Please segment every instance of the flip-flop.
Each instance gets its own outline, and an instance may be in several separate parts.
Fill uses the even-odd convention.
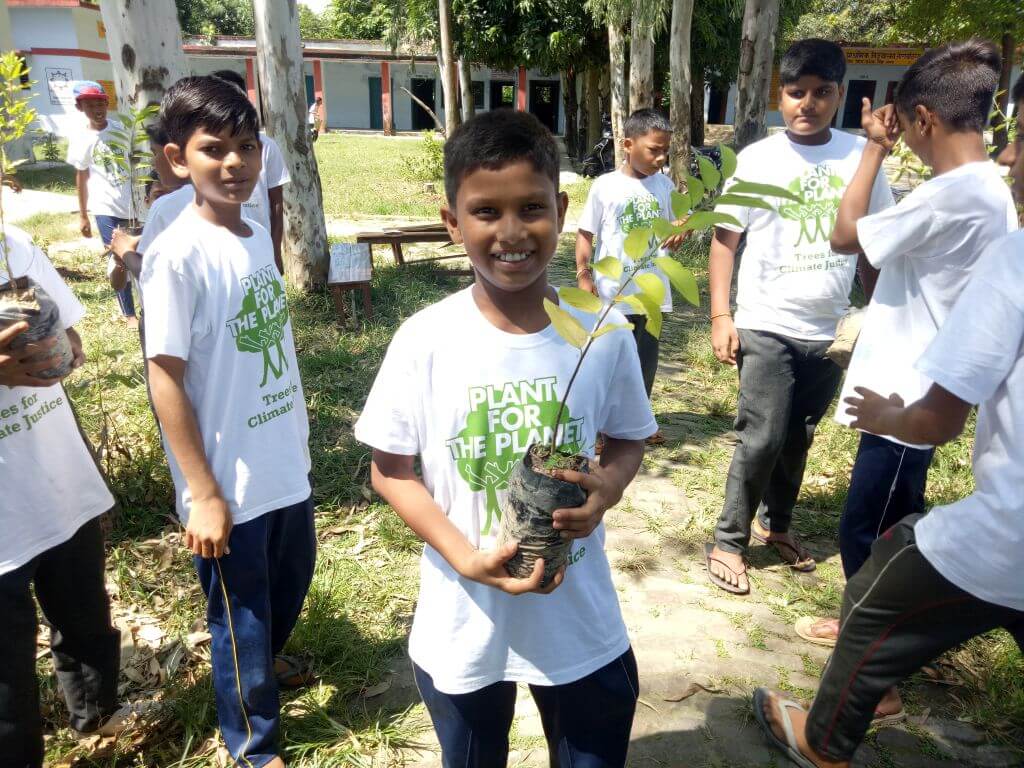
[[[802,616],[795,621],[794,629],[796,634],[805,641],[818,645],[829,647],[834,647],[837,643],[837,638],[822,637],[812,634],[812,627],[823,619],[813,616]]]
[[[738,576],[746,576],[746,567],[741,571],[737,571],[718,558],[712,557],[712,553],[715,547],[715,543],[705,543],[705,562],[709,579],[712,584],[732,594],[743,595],[749,594],[749,576],[747,579],[747,587],[745,588],[734,585],[715,575],[711,569],[711,562],[714,561],[734,574]]]
[[[279,688],[292,689],[308,686],[314,682],[316,678],[312,670],[310,662],[306,659],[289,655],[280,654],[274,657],[275,668],[278,662],[285,664],[286,669],[274,672]]]
[[[814,764],[800,752],[797,746],[792,724],[788,713],[788,709],[797,709],[803,711],[803,707],[796,702],[780,698],[778,701],[786,742],[776,736],[764,714],[764,705],[766,697],[772,692],[768,689],[762,687],[756,689],[753,694],[753,709],[755,717],[766,735],[773,745],[782,752],[795,764],[803,768],[817,768]]]
[[[872,727],[881,727],[898,724],[904,722],[907,718],[907,713],[903,707],[898,712],[886,715],[876,713],[871,722]]]
[[[770,531],[767,536],[758,529],[763,530],[756,516],[751,527],[751,538],[761,544],[773,547],[786,564],[792,569],[801,572],[811,572],[816,570],[816,563],[807,551],[800,543],[798,539],[794,536],[795,545],[770,538]],[[784,555],[780,548],[785,548],[794,554],[792,562]]]
[[[650,446],[654,446],[664,444],[667,440],[659,429],[657,432],[650,436],[645,439],[645,444]]]

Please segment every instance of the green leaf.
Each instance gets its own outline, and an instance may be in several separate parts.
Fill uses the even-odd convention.
[[[691,208],[691,201],[689,195],[673,189],[671,196],[671,205],[673,214],[676,219],[685,219],[690,212]]]
[[[636,275],[633,279],[640,289],[643,295],[651,298],[655,305],[660,306],[664,300],[665,296],[665,288],[664,283],[658,275],[651,273],[643,273]]]
[[[758,195],[766,197],[777,197],[787,199],[796,202],[803,202],[802,198],[789,190],[775,185],[749,182],[737,178],[729,187],[728,192],[736,194],[741,194]]]
[[[636,313],[646,316],[647,314],[647,307],[641,299],[641,294],[634,294],[632,295],[624,296],[621,300],[635,310]]]
[[[650,297],[643,294],[636,294],[636,296],[644,307],[644,312],[647,318],[645,330],[656,338],[660,337],[662,325],[662,315],[659,303],[655,303]]]
[[[654,258],[655,264],[663,271],[676,291],[687,301],[695,306],[700,306],[699,292],[696,280],[691,271],[682,266],[673,258],[665,256]]]
[[[607,333],[617,330],[632,330],[635,326],[631,323],[627,323],[623,324],[605,324],[593,332],[593,338],[598,338]]]
[[[712,161],[707,158],[702,154],[698,153],[697,158],[701,178],[705,186],[709,190],[717,189],[722,177],[720,173]]]
[[[593,269],[605,276],[613,280],[620,280],[623,272],[623,265],[620,260],[612,256],[608,256],[593,264]]]
[[[721,171],[723,179],[729,179],[735,174],[737,166],[737,155],[731,148],[724,144],[719,143],[718,147],[720,153],[722,166]]]
[[[686,179],[688,192],[690,196],[691,208],[698,206],[704,196],[705,190],[703,183],[697,178],[687,174]]]
[[[668,238],[681,233],[684,231],[682,227],[674,225],[665,219],[659,217],[652,222],[652,228],[656,238],[660,243]]]
[[[637,261],[641,260],[645,255],[649,247],[651,238],[653,233],[650,228],[642,227],[631,230],[626,237],[624,244],[624,251],[632,260]]]
[[[774,210],[772,205],[762,198],[745,195],[739,195],[728,192],[714,199],[715,205],[730,205],[744,207],[757,208],[767,210]]]
[[[705,229],[724,224],[729,224],[738,228],[742,228],[742,224],[734,217],[728,214],[716,211],[698,211],[691,215],[683,226],[688,230],[696,230]]]
[[[567,311],[545,298],[544,303],[544,308],[550,319],[557,333],[568,343],[580,350],[586,345],[589,335],[580,322]]]
[[[576,287],[568,286],[557,289],[559,298],[566,303],[582,311],[594,314],[601,310],[603,305],[600,299],[592,293]]]

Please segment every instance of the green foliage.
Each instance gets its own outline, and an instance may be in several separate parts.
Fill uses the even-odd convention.
[[[61,152],[55,134],[48,132],[44,133],[38,144],[41,150],[42,159],[48,162],[58,162],[61,158]]]
[[[804,14],[800,17],[787,37],[794,40],[809,37],[815,37],[844,42],[859,42],[878,45],[900,42],[900,34],[896,27],[897,5],[891,0],[814,0]]]
[[[32,94],[25,95],[22,81],[28,77],[28,69],[23,58],[13,50],[0,54],[0,196],[7,178],[15,174],[18,163],[10,161],[7,148],[13,143],[23,138],[36,117],[36,110],[29,106],[28,101]],[[0,198],[0,267],[10,283],[11,275],[6,256],[6,233],[3,217],[2,196]]]
[[[423,132],[423,140],[417,153],[403,158],[402,161],[406,174],[413,179],[429,182],[443,180],[443,142],[437,138],[434,132],[429,130]]]
[[[180,24],[183,34],[208,36],[212,34],[252,37],[255,33],[251,0],[175,0]]]
[[[142,198],[143,174],[152,168],[152,154],[147,147],[147,139],[145,131],[145,122],[156,116],[159,110],[159,105],[150,105],[140,108],[132,108],[128,113],[117,113],[116,118],[120,125],[110,130],[107,144],[111,151],[106,158],[128,177],[130,187],[129,204],[129,221],[132,226],[137,226],[138,203]]]
[[[898,33],[905,39],[916,40],[928,44],[936,44],[950,40],[963,39],[975,35],[997,40],[1005,33],[1010,33],[1019,39],[1024,33],[1024,20],[1020,0],[946,0],[940,3],[933,0],[903,0],[895,5],[895,22]]]

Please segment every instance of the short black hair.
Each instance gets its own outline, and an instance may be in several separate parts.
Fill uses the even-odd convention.
[[[988,122],[994,94],[998,84],[1001,62],[999,51],[993,43],[979,38],[972,38],[966,41],[948,43],[923,53],[904,74],[897,86],[894,98],[896,109],[906,116],[913,116],[916,106],[921,105],[934,112],[944,124],[954,131],[982,132]]]
[[[159,118],[146,126],[145,131],[151,144],[160,146],[164,146],[170,143],[166,130],[163,125]]]
[[[645,135],[654,130],[671,133],[673,128],[667,117],[659,111],[651,108],[644,108],[633,111],[626,120],[623,126],[624,138],[636,138]]]
[[[242,75],[235,71],[230,69],[215,70],[210,76],[215,77],[225,80],[245,92],[247,91],[247,84],[245,79]]]
[[[454,207],[459,186],[466,175],[478,169],[497,170],[515,162],[526,161],[531,163],[536,171],[548,177],[558,189],[560,167],[558,146],[550,132],[535,116],[528,112],[500,109],[480,113],[458,127],[446,141],[444,147],[444,165],[445,191],[449,204]]]
[[[163,99],[161,107],[161,122],[170,142],[183,148],[197,129],[201,127],[216,134],[227,129],[234,136],[249,133],[259,138],[259,123],[255,108],[244,93],[236,87],[222,79],[210,76],[183,77],[169,88]]]
[[[795,42],[786,50],[779,64],[779,83],[784,86],[792,83],[807,75],[816,76],[824,81],[842,84],[846,74],[847,62],[842,48],[834,42],[818,38],[806,38]]]
[[[1013,86],[1011,92],[1011,104],[1019,104],[1024,101],[1024,74],[1021,74]]]

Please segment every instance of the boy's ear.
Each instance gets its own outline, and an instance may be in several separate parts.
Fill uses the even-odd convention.
[[[169,143],[164,146],[163,151],[174,175],[180,179],[185,180],[189,179],[190,175],[185,160],[184,149],[173,143]]]
[[[917,125],[919,132],[923,135],[929,132],[932,127],[936,124],[936,119],[934,113],[927,109],[924,105],[919,104],[914,107],[914,121]]]
[[[446,202],[440,209],[441,218],[447,229],[453,243],[457,244],[461,244],[463,240],[456,216],[454,212]]]
[[[569,198],[566,192],[560,191],[557,197],[558,227],[558,232],[562,233],[566,217],[567,210],[569,203]]]

